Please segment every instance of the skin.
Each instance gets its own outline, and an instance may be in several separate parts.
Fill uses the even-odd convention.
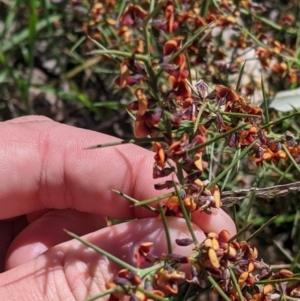
[[[39,116],[28,116],[1,123],[0,128],[0,260],[2,273],[0,275],[0,295],[2,300],[18,301],[39,300],[48,301],[83,300],[105,290],[105,285],[120,268],[106,258],[85,247],[79,242],[71,239],[62,229],[68,229],[125,261],[135,265],[134,252],[142,242],[154,241],[153,253],[159,255],[166,251],[165,235],[161,221],[143,208],[132,208],[129,202],[113,193],[110,189],[116,189],[139,200],[159,195],[162,191],[156,191],[153,187],[154,183],[164,179],[152,180],[153,153],[133,145],[124,145],[94,150],[84,150],[86,146],[114,141],[114,137],[57,123],[47,118]],[[218,232],[225,228],[233,235],[236,231],[232,221],[221,209],[208,216],[198,212],[193,215],[193,227],[199,241],[203,240],[204,236],[203,232]],[[170,217],[168,221],[172,242],[177,238],[189,237],[184,220]],[[124,219],[136,219],[129,222],[106,228],[106,217]],[[186,254],[191,253],[191,248],[174,246],[173,253]]]

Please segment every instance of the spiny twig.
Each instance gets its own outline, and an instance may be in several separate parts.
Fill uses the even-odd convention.
[[[289,193],[293,191],[300,191],[300,180],[299,182],[295,182],[293,183],[273,186],[269,187],[261,188],[255,188],[255,187],[247,189],[242,189],[230,191],[226,191],[222,192],[222,196],[223,196],[222,200],[223,206],[228,207],[230,207],[237,203],[238,201],[251,196],[250,192],[254,192],[256,197],[262,198],[266,198],[266,199],[284,195]]]

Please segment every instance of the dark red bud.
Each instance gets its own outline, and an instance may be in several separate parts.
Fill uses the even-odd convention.
[[[186,246],[190,245],[194,243],[192,239],[190,238],[184,238],[180,239],[176,239],[175,241],[177,245],[182,246]]]

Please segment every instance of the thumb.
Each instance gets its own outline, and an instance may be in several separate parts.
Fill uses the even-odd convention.
[[[69,300],[84,300],[106,290],[105,284],[110,281],[116,273],[121,267],[110,261],[106,257],[99,254],[83,245],[79,241],[71,240],[51,248],[47,252],[32,260],[16,267],[0,275],[0,295],[5,299],[13,301],[32,300],[56,301]],[[154,243],[151,254],[159,256],[163,253],[167,253],[167,244],[166,237],[162,222],[154,218],[149,218],[120,224],[102,229],[84,236],[84,239],[94,244],[115,256],[132,265],[136,265],[136,260],[134,255],[138,247],[144,242],[153,241]],[[185,255],[191,254],[193,246],[183,247],[178,246],[174,242],[176,238],[186,238],[190,236],[184,219],[180,219],[173,217],[168,217],[167,221],[174,253]],[[193,230],[200,243],[204,238],[204,234],[197,226],[193,225]]]
[[[27,217],[29,221],[29,225],[16,237],[10,245],[6,253],[5,268],[7,270],[15,267],[37,257],[52,247],[66,241],[71,240],[71,237],[62,229],[66,229],[81,236],[100,229],[106,227],[107,223],[105,218],[95,214],[83,212],[81,212],[71,209],[53,210],[42,210],[42,212],[36,212]]]

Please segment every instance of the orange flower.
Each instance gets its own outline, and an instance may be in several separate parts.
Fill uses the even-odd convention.
[[[217,98],[221,105],[222,105],[229,102],[238,101],[240,97],[239,97],[238,93],[234,90],[225,86],[219,85],[215,87],[216,95],[217,93]]]
[[[145,137],[148,135],[153,135],[158,130],[156,129],[161,119],[162,109],[158,107],[153,111],[149,111],[145,112],[143,108],[140,113],[145,113],[142,115],[138,113],[136,115],[136,119],[134,125],[134,132],[136,137],[141,138]],[[138,110],[139,109],[139,105],[137,105]],[[139,101],[143,101],[142,99]]]
[[[162,147],[161,143],[157,142],[154,142],[153,145],[153,149],[156,154],[155,153],[155,158],[154,156],[157,165],[162,168],[165,166],[166,159],[166,155],[163,148]]]
[[[139,267],[144,264],[144,263],[149,262],[150,249],[153,244],[153,242],[143,242],[138,248],[135,253],[135,257],[137,266]]]
[[[289,159],[285,151],[281,149],[281,143],[274,140],[269,140],[266,145],[256,146],[253,148],[254,156],[249,156],[248,159],[255,162],[259,165],[263,163],[263,161],[272,161],[276,164],[278,164],[280,160],[281,159],[285,160]],[[299,158],[300,160],[300,155]]]
[[[186,69],[186,60],[185,55],[184,53],[180,53],[172,62],[168,62],[169,57],[176,53],[180,48],[177,40],[173,39],[171,39],[164,44],[163,51],[165,57],[164,58],[164,62],[167,61],[167,63],[165,63],[161,64],[165,71],[170,74],[168,80],[172,87],[175,88],[183,79],[187,78],[188,74],[188,72]],[[165,68],[168,67],[170,63],[172,63],[178,66],[178,68]]]
[[[124,291],[118,291],[117,289],[117,285],[115,283],[111,282],[110,282],[106,284],[106,288],[107,290],[112,289],[116,289],[116,291],[111,294],[109,300],[109,301],[113,301],[122,300],[123,298],[126,294],[126,292]]]
[[[143,138],[151,134],[152,132],[151,128],[148,126],[143,116],[138,116],[137,114],[136,119],[134,125],[134,133],[137,138]]]
[[[129,69],[127,63],[127,61],[123,61],[120,66],[120,76],[115,79],[114,83],[120,87],[122,88],[126,86],[132,86],[138,83],[143,79],[144,75],[142,74],[130,74]]]
[[[189,211],[192,212],[196,210],[197,209],[197,205],[195,201],[192,197],[189,196],[187,197],[183,200],[184,207]]]
[[[258,57],[264,69],[268,70],[269,68],[272,56],[272,52],[269,50],[264,48],[260,48],[256,50],[256,54]]]
[[[211,187],[210,191],[214,199],[215,206],[216,208],[220,208],[222,205],[221,198],[221,194],[218,186],[216,185],[215,185]]]
[[[293,15],[289,14],[285,13],[287,14],[285,14],[280,17],[279,24],[283,26],[292,26],[295,22],[295,17]]]
[[[182,148],[188,144],[188,135],[189,134],[185,133],[181,136],[183,137],[179,140],[174,141],[169,147],[169,148],[167,152],[168,156],[178,155],[182,155],[186,151]]]
[[[271,293],[274,289],[272,285],[270,284],[266,284],[263,289],[262,292],[261,292],[254,294],[253,295],[251,301],[271,301],[272,299],[267,297],[267,294]]]
[[[166,204],[166,208],[170,211],[168,212],[172,214],[171,215],[178,217],[183,217],[183,214],[182,214],[178,198],[177,196],[170,196]]]
[[[224,250],[228,250],[228,244],[226,244],[228,240],[225,234],[226,230],[222,230],[219,235],[215,233],[211,232],[207,234],[207,237],[202,244],[203,248],[207,252],[202,253],[203,258],[204,266],[208,268],[219,269],[221,266],[220,261],[222,258],[224,254]],[[222,245],[222,249],[220,245],[220,243]],[[225,244],[225,240],[226,238],[226,242]]]
[[[278,74],[280,76],[282,76],[288,69],[288,67],[286,63],[284,62],[278,63],[276,62],[273,66],[272,68],[274,72]]]
[[[136,89],[134,93],[138,101],[138,110],[137,115],[141,116],[145,115],[146,112],[148,108],[148,100],[142,89]]]
[[[184,102],[187,98],[191,98],[191,92],[187,83],[185,80],[178,80],[177,83],[177,88],[174,92],[177,97],[177,98],[180,102]]]
[[[291,146],[287,147],[290,153],[294,159],[295,159],[296,163],[300,163],[300,145],[294,145],[296,146]]]
[[[176,294],[178,293],[178,281],[183,280],[185,280],[185,273],[175,270],[173,270],[170,266],[166,266],[168,267],[162,268],[156,272],[155,277],[157,285],[167,292],[169,293]]]
[[[269,280],[282,279],[291,278],[295,275],[294,274],[292,271],[284,269],[281,269],[280,271],[274,274],[270,277],[269,276]]]
[[[271,160],[276,164],[278,164],[281,158],[282,159],[286,160],[288,158],[287,155],[284,150],[279,150],[276,152],[274,152],[270,149],[266,147],[265,150],[264,154],[262,156],[262,160],[271,161]]]
[[[239,139],[239,142],[241,146],[245,146],[249,145],[255,140],[257,136],[258,130],[256,126],[251,126],[249,130],[242,130],[242,134],[241,132]]]
[[[162,30],[168,33],[173,33],[176,29],[177,31],[178,25],[179,25],[177,20],[175,20],[176,12],[173,4],[172,1],[168,1],[166,4],[165,11],[165,18],[163,19],[156,19],[152,21],[152,25],[157,29],[160,30]]]
[[[167,22],[165,27],[165,31],[169,33],[171,33],[178,28],[178,22],[175,21],[175,10],[174,6],[171,1],[170,1],[168,5],[166,7],[165,11],[165,15]]]
[[[93,20],[97,22],[101,20],[102,15],[105,13],[105,9],[102,3],[96,3],[92,8],[90,14],[91,12],[91,18],[92,16]]]

